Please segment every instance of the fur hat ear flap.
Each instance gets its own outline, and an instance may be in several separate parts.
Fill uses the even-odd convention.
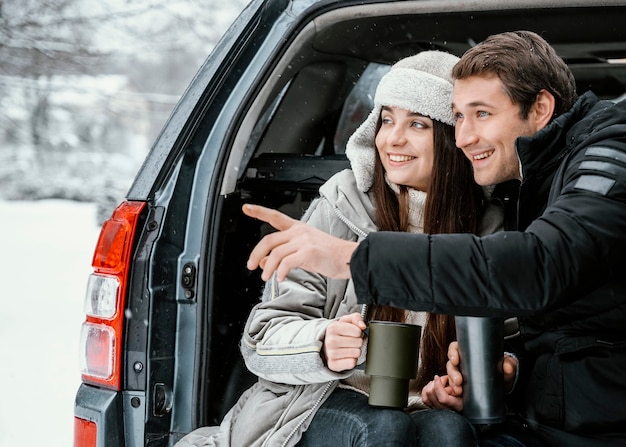
[[[363,192],[367,192],[373,184],[376,154],[375,141],[377,123],[380,115],[381,107],[375,106],[366,119],[357,129],[348,140],[345,153],[350,162],[356,180],[357,188]]]
[[[377,150],[375,145],[376,127],[383,106],[394,107],[414,112],[449,125],[454,125],[454,119],[451,108],[453,81],[451,76],[452,68],[460,58],[451,54],[439,51],[425,51],[413,56],[405,58],[392,66],[389,72],[383,76],[377,87],[374,102],[374,107],[367,118],[348,140],[346,148],[346,154],[351,163],[358,187],[362,192],[367,192],[373,184],[374,168]]]

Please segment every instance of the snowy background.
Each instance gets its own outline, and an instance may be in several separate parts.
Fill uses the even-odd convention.
[[[98,203],[98,220],[103,221],[127,191],[133,177],[162,126],[184,90],[218,40],[249,0],[82,0],[1,0],[0,6],[0,198],[11,200],[64,199]]]
[[[30,445],[69,447],[73,441],[73,414],[74,396],[80,382],[78,343],[80,327],[84,319],[83,298],[94,248],[99,232],[95,218],[96,204],[60,200],[0,202],[0,283],[2,298],[0,309],[0,384],[4,403],[0,407],[0,446],[7,447]]]
[[[0,407],[0,447],[31,445],[66,447],[73,444],[73,399],[80,383],[78,342],[83,315],[83,296],[101,223],[124,193],[169,112],[219,38],[249,0],[106,0],[5,0],[0,3],[0,197],[0,381],[3,403]]]

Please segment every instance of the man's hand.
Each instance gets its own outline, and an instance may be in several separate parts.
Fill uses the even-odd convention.
[[[242,209],[245,215],[264,221],[279,230],[264,237],[254,248],[247,263],[247,268],[251,270],[261,267],[263,271],[261,276],[264,281],[269,280],[275,271],[279,281],[284,280],[290,270],[296,268],[301,268],[308,271],[316,272],[329,277],[341,279],[349,279],[351,275],[349,265],[352,254],[357,247],[359,243],[344,240],[330,235],[300,221],[292,218],[276,210],[256,205],[245,204]]]
[[[515,380],[517,372],[518,360],[514,357],[510,355],[505,354],[502,365],[504,378],[504,388],[505,392],[510,392],[515,384]]]
[[[422,400],[424,404],[432,408],[449,409],[457,411],[461,411],[463,407],[462,395],[463,391],[462,387],[463,379],[459,366],[460,358],[458,346],[458,342],[452,342],[449,347],[448,352],[448,361],[446,365],[447,376],[435,376],[434,380],[428,383],[422,390]]]
[[[353,314],[341,316],[341,318],[330,323],[326,330],[323,346],[323,350],[328,368],[333,371],[340,372],[354,368],[357,364],[363,344],[362,332],[367,326],[358,312]]]

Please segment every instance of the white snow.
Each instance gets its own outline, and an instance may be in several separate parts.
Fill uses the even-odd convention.
[[[73,444],[73,413],[74,397],[80,382],[80,369],[78,355],[78,344],[80,329],[83,319],[83,298],[88,275],[91,271],[91,260],[99,232],[96,222],[96,205],[58,200],[46,200],[37,202],[0,202],[0,374],[0,389],[3,402],[0,406],[0,446],[43,445],[50,447],[67,447]]]

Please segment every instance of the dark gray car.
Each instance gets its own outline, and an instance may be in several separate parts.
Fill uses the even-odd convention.
[[[262,284],[258,272],[249,272],[245,266],[250,249],[269,229],[241,214],[241,205],[246,202],[265,204],[299,217],[322,184],[333,173],[348,166],[344,154],[345,141],[370,110],[375,83],[394,61],[424,50],[439,49],[459,55],[492,33],[522,29],[534,30],[546,38],[573,69],[580,91],[593,90],[599,97],[615,99],[626,93],[626,1],[456,0],[383,1],[379,0],[254,0],[236,20],[190,84],[152,148],[125,199],[102,228],[87,292],[86,319],[81,336],[83,380],[75,399],[75,446],[169,446],[198,426],[217,425],[241,392],[255,381],[242,363],[237,345],[249,310],[259,299]]]

